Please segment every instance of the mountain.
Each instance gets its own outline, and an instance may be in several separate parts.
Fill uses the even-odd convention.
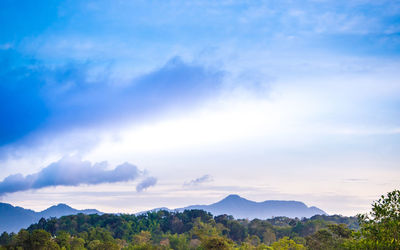
[[[71,215],[80,213],[89,214],[102,214],[102,213],[95,209],[89,209],[79,210],[72,208],[69,206],[65,204],[60,204],[53,206],[46,209],[41,212],[40,211],[41,217],[47,218],[52,217],[60,217],[66,215]]]
[[[16,207],[6,203],[0,203],[0,233],[4,231],[11,232],[18,232],[22,228],[26,228],[30,225],[38,222],[41,218],[60,217],[66,215],[71,215],[80,213],[89,214],[103,214],[97,210],[91,209],[79,210],[72,208],[65,204],[59,204],[48,208],[40,212],[36,212],[32,210],[16,206]]]
[[[166,208],[168,207],[158,207],[160,208],[156,208],[149,210],[141,211],[134,214],[137,216],[149,213],[161,211],[165,211],[172,212],[177,211],[177,210]]]
[[[21,228],[29,226],[29,225],[38,221],[36,212],[32,210],[26,209],[19,207],[15,207],[9,204],[5,203],[0,203],[0,233],[4,231],[11,232],[18,232]]]
[[[194,205],[182,208],[171,210],[167,208],[157,208],[149,211],[167,210],[170,211],[181,211],[193,209],[200,209],[210,212],[214,215],[228,214],[238,218],[244,218],[253,219],[255,218],[264,219],[281,216],[293,218],[297,217],[301,218],[305,217],[308,218],[314,215],[327,215],[324,211],[316,207],[307,207],[304,203],[297,201],[289,201],[269,200],[262,202],[257,202],[249,200],[233,194],[228,196],[220,201],[209,205]],[[80,213],[89,214],[103,214],[97,210],[93,209],[77,210],[65,204],[59,204],[48,208],[40,212],[36,212],[32,210],[16,207],[6,203],[0,203],[0,233],[4,231],[11,232],[17,232],[22,228],[26,228],[30,225],[38,222],[41,218],[60,217],[66,215],[71,215]],[[146,212],[136,213],[138,215]]]
[[[318,214],[321,215],[327,215],[324,211],[316,207],[307,207],[304,203],[297,201],[291,201],[269,200],[262,202],[257,202],[245,199],[238,195],[232,194],[216,203],[208,205],[194,205],[182,208],[176,209],[178,211],[182,211],[188,209],[202,209],[216,215],[226,214],[234,216],[236,218],[245,218],[252,219],[256,218],[263,219],[282,216],[293,218],[297,217],[301,218],[305,217],[308,218]]]

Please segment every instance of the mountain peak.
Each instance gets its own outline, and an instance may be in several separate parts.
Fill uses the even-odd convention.
[[[242,197],[236,194],[231,194],[229,195],[222,200],[235,200],[244,199]]]
[[[223,206],[226,205],[231,206],[241,204],[253,203],[255,202],[246,199],[236,194],[231,194],[229,195],[223,199],[216,203],[214,204],[218,204]]]
[[[64,208],[72,208],[66,204],[62,203],[60,203],[51,207]]]
[[[216,203],[239,203],[243,202],[248,201],[248,200],[236,194],[231,194],[227,196],[223,199]]]
[[[296,201],[274,200],[269,200],[262,202],[258,202],[246,199],[236,194],[230,194],[223,199],[215,203],[208,205],[198,205],[190,206],[177,210],[192,209],[201,209],[210,212],[214,215],[228,214],[233,216],[236,218],[245,218],[252,219],[256,218],[263,219],[281,216],[285,216],[291,218],[301,218],[305,217],[308,218],[316,214],[327,214],[320,209],[312,207],[310,208],[306,206],[303,202]]]
[[[62,211],[60,210],[64,211],[67,210],[69,211],[76,210],[71,207],[63,203],[58,203],[60,204],[54,205],[52,206],[42,211],[42,212],[55,211]]]

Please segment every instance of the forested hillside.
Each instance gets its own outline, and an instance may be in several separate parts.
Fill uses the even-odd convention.
[[[182,212],[171,212],[165,211],[151,212],[137,216],[133,215],[117,215],[109,214],[99,215],[95,214],[89,215],[81,214],[48,219],[42,219],[36,224],[31,225],[27,230],[22,230],[17,234],[2,233],[1,240],[2,246],[27,246],[38,240],[42,244],[48,239],[47,245],[55,247],[56,244],[67,249],[81,249],[85,247],[91,249],[119,249],[123,247],[129,247],[135,249],[139,246],[147,248],[167,246],[174,249],[182,249],[195,248],[205,244],[205,242],[221,241],[221,244],[229,246],[257,246],[262,248],[277,242],[290,242],[289,238],[294,240],[299,246],[307,244],[307,239],[312,240],[315,233],[322,229],[328,230],[335,237],[334,231],[342,231],[350,235],[348,227],[358,228],[357,219],[353,217],[349,217],[318,215],[308,219],[292,219],[284,217],[278,217],[266,220],[255,219],[250,221],[244,219],[236,220],[232,216],[222,215],[214,217],[209,213],[202,210],[186,210]],[[52,241],[50,235],[55,236]]]
[[[228,215],[215,216],[202,210],[186,210],[182,212],[157,211],[139,215],[94,214],[90,215],[81,214],[66,216],[59,218],[42,219],[25,230],[21,230],[18,234],[4,232],[0,237],[0,244],[2,249],[307,249],[399,249],[400,217],[400,191],[396,190],[381,198],[373,204],[372,211],[368,214],[351,217],[320,215],[314,216],[308,219],[292,219],[285,217],[280,217],[264,220],[235,219]]]

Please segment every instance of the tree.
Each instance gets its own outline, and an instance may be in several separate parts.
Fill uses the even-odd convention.
[[[230,240],[224,237],[218,236],[209,236],[211,237],[206,237],[202,238],[201,242],[201,246],[203,249],[216,250],[225,250],[232,249],[234,245],[234,243]]]
[[[89,250],[93,250],[98,249],[101,245],[101,241],[96,239],[97,240],[93,240],[88,243],[87,247]]]
[[[352,230],[348,228],[343,224],[332,224],[327,226],[327,228],[322,229],[318,231],[313,234],[306,237],[306,246],[311,249],[341,249],[345,248],[347,241],[351,239],[352,235]]]
[[[280,241],[275,242],[271,245],[274,250],[301,250],[306,249],[302,244],[298,244],[293,240],[288,237],[284,237],[279,240]]]
[[[60,247],[63,248],[63,247],[68,250],[71,248],[70,245],[70,238],[71,238],[69,233],[64,231],[59,231],[55,240]]]
[[[7,245],[11,242],[11,239],[8,233],[7,232],[3,232],[0,237],[0,245],[6,246]]]
[[[150,243],[151,239],[151,233],[147,231],[141,231],[139,234],[135,235],[134,235],[132,240],[134,244],[138,245]]]
[[[18,247],[22,247],[24,249],[29,249],[30,245],[30,236],[28,231],[23,229],[21,230],[20,230],[16,237],[16,244]]]
[[[367,214],[358,215],[360,226],[359,243],[365,246],[363,247],[378,249],[400,249],[400,190],[395,190],[386,194],[386,196],[382,195],[380,199],[376,201],[372,205],[372,211]]]
[[[188,241],[186,235],[180,234],[182,235],[174,234],[173,235],[169,235],[168,239],[169,241],[169,245],[172,249],[181,250],[188,249]]]
[[[76,237],[73,237],[70,242],[71,250],[81,250],[85,249],[84,247],[84,243],[85,243],[84,239]]]
[[[51,238],[51,237],[50,233],[46,232],[45,230],[39,229],[35,229],[30,235],[30,245],[27,249],[39,250],[52,249],[59,249],[59,247]]]
[[[273,230],[274,229],[268,228],[263,232],[262,237],[263,237],[263,241],[264,243],[269,245],[276,241],[276,236]]]
[[[229,237],[235,241],[242,241],[246,238],[247,234],[247,228],[240,223],[239,221],[233,220],[228,222],[227,227],[229,230]]]

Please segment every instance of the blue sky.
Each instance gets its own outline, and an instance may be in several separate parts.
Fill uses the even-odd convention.
[[[400,179],[400,72],[400,2],[359,0],[349,1],[213,1],[41,1],[37,3],[6,1],[0,2],[0,169],[0,192],[2,201],[39,210],[60,201],[78,208],[94,207],[108,212],[132,212],[161,206],[176,207],[197,203],[212,203],[233,192],[253,200],[281,199],[300,200],[333,213],[351,215],[365,211],[379,195],[399,187]],[[127,178],[115,178],[119,166],[129,166]],[[99,178],[91,180],[76,173],[80,171]],[[69,170],[67,178],[59,173]]]

